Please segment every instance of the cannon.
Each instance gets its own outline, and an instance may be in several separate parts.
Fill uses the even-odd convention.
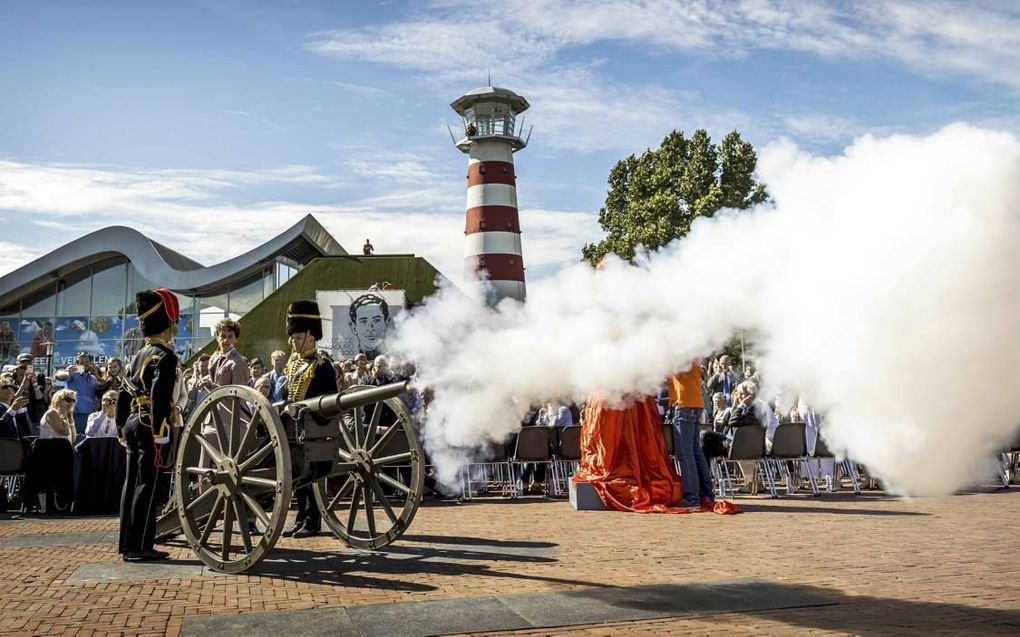
[[[405,382],[376,387],[357,386],[340,393],[274,406],[259,392],[247,386],[219,386],[200,402],[180,433],[173,471],[173,499],[158,522],[158,536],[182,532],[193,551],[208,567],[221,572],[238,573],[253,568],[270,552],[282,533],[294,489],[310,486],[326,526],[351,548],[378,549],[397,540],[411,522],[420,504],[424,482],[424,456],[414,423],[400,396],[408,389]]]

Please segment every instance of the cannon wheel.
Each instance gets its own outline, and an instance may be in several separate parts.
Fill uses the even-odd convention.
[[[324,521],[337,537],[352,547],[362,549],[379,549],[395,541],[411,523],[421,501],[424,484],[424,455],[411,415],[400,398],[391,398],[342,413],[340,428],[342,436],[338,462],[353,464],[353,469],[313,483],[313,491]],[[354,386],[343,393],[355,392],[366,387]]]
[[[206,565],[220,572],[237,573],[250,569],[260,562],[273,547],[281,534],[291,499],[292,481],[290,451],[278,414],[260,392],[245,386],[223,386],[212,391],[198,406],[183,431],[175,466],[175,498],[181,526],[191,548]],[[250,522],[254,523],[257,534],[250,533]]]

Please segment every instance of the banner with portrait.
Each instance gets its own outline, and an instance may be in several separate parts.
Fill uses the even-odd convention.
[[[396,316],[406,309],[406,295],[404,290],[359,289],[353,290],[318,291],[316,296],[323,322],[324,349],[329,349],[335,360],[349,359],[360,353],[365,353],[371,359],[385,352],[385,340]]]

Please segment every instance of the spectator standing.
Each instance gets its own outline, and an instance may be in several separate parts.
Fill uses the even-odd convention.
[[[271,403],[276,403],[286,401],[287,397],[287,381],[284,369],[287,359],[286,353],[281,350],[277,350],[271,353],[271,361],[273,368],[266,376],[270,380],[271,388],[269,398]]]
[[[43,415],[40,426],[40,438],[64,438],[73,444],[77,437],[76,423],[74,417],[77,400],[76,391],[69,389],[62,389],[54,393],[50,407]]]
[[[0,438],[21,438],[31,434],[28,412],[28,399],[19,390],[19,386],[15,384],[13,377],[6,375],[0,378]],[[0,487],[0,493],[6,494],[4,489]]]
[[[260,358],[254,357],[249,360],[250,376],[252,382],[262,377],[266,373],[264,365]]]
[[[122,359],[118,357],[112,357],[108,359],[105,372],[98,382],[96,391],[97,397],[102,397],[109,391],[119,392],[123,388],[124,380],[124,364]]]
[[[45,395],[46,375],[34,371],[32,355],[26,352],[21,354],[17,358],[17,366],[14,373],[14,381],[19,387],[23,387],[22,394],[28,401],[26,415],[33,426],[37,426],[42,415],[48,404]]]
[[[365,243],[363,246],[363,254],[367,256],[368,255],[372,255],[374,252],[374,247],[371,243],[369,239],[366,239]]]
[[[704,404],[701,392],[701,381],[702,371],[700,361],[696,359],[687,370],[671,377],[668,384],[669,399],[672,415],[672,424],[678,435],[679,448],[677,455],[680,462],[681,472],[682,506],[690,508],[710,508],[714,506],[714,492],[708,463],[703,451],[698,428],[704,409]]]
[[[77,401],[74,407],[73,417],[76,431],[78,435],[84,435],[88,420],[88,416],[96,410],[96,390],[99,382],[97,370],[89,353],[83,351],[76,354],[75,363],[64,370],[58,371],[55,375],[56,380],[66,382],[66,388],[74,391]]]
[[[219,345],[219,351],[211,359],[209,365],[209,374],[206,378],[205,384],[209,391],[221,386],[230,385],[251,385],[251,375],[247,360],[238,352],[237,345],[241,332],[240,325],[232,319],[226,318],[217,323],[215,327],[216,338]],[[218,439],[217,432],[211,421],[203,430],[203,435],[207,438]],[[225,404],[220,404],[219,409],[223,422],[228,422],[232,415]]]
[[[735,388],[742,380],[739,373],[734,369],[730,355],[723,355],[720,358],[713,371],[712,375],[708,381],[708,389],[714,393],[720,392],[724,395],[727,405],[731,405],[731,396]]]
[[[117,401],[119,392],[116,390],[109,390],[103,394],[101,401],[101,409],[89,416],[88,422],[85,433],[86,437],[92,438],[107,437],[118,437],[119,429],[116,421]]]
[[[227,318],[218,322],[215,327],[216,339],[220,349],[211,359],[209,365],[209,377],[211,381],[211,389],[226,385],[250,385],[251,373],[247,360],[238,352],[237,347],[241,333],[240,325],[232,319]]]
[[[209,369],[210,355],[202,353],[199,357],[198,361],[193,365],[192,373],[187,385],[188,393],[188,400],[186,411],[189,415],[195,409],[196,405],[204,399],[211,389],[211,381],[209,377]]]

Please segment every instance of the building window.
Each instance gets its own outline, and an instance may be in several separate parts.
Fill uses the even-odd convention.
[[[261,278],[250,283],[230,291],[229,296],[228,310],[230,314],[242,315],[247,313],[263,300],[263,282]]]
[[[91,268],[70,276],[61,282],[57,298],[57,315],[63,317],[80,317],[87,321],[91,313],[91,301],[92,287]]]

